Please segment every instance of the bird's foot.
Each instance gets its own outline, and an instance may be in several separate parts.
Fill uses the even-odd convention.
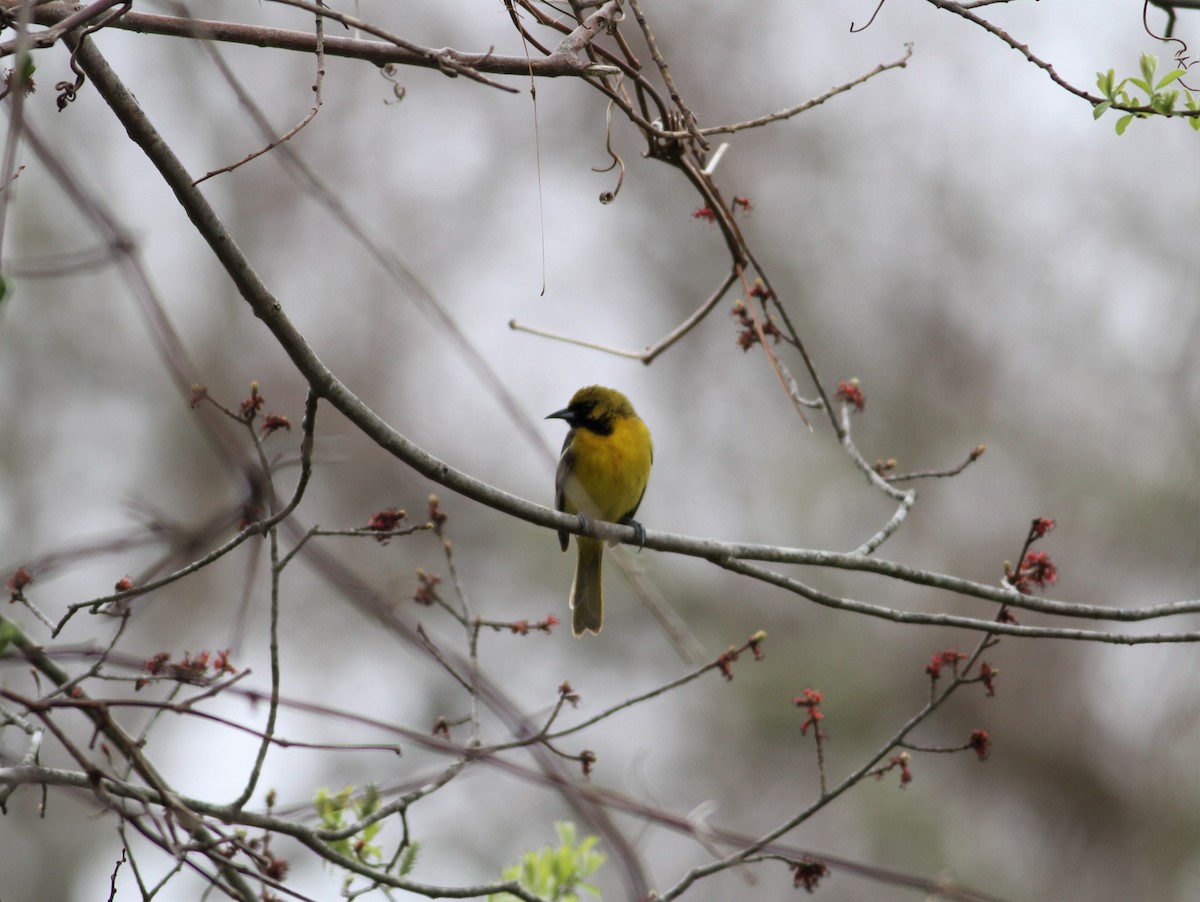
[[[646,531],[642,524],[635,520],[631,519],[626,523],[635,530],[635,538],[639,552],[644,548],[646,540]]]

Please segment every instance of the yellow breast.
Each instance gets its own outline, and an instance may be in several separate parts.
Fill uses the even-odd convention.
[[[646,488],[652,461],[653,451],[649,430],[641,419],[635,416],[615,419],[611,435],[599,435],[586,428],[576,429],[572,440],[573,464],[570,485],[567,489],[567,510],[586,514],[606,521],[617,522],[634,512]]]

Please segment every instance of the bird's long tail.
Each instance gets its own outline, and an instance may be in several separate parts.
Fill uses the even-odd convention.
[[[577,566],[570,599],[573,617],[572,627],[574,636],[580,636],[585,632],[590,631],[598,634],[602,629],[603,609],[601,584],[602,570],[603,544],[601,540],[577,536],[578,547]]]

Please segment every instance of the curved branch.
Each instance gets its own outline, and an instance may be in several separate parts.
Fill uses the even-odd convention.
[[[78,61],[127,131],[154,164],[257,317],[267,326],[315,394],[325,399],[376,444],[424,476],[468,498],[533,524],[579,534],[579,520],[486,484],[433,456],[387,424],[328,369],[285,313],[282,306],[253,269],[177,157],[90,40],[79,42]],[[743,546],[690,537],[647,532],[645,546],[714,560],[753,559],[831,566],[875,572],[1019,607],[1097,619],[1136,620],[1200,611],[1200,602],[1184,602],[1145,609],[1122,609],[1049,603],[970,581],[921,572],[858,555],[760,546]],[[1046,628],[1041,635],[1101,641],[1200,641],[1200,632],[1153,638]],[[601,538],[633,543],[639,539],[633,527],[591,522],[591,529]],[[704,182],[690,167],[684,171]]]
[[[1131,645],[1140,644],[1187,643],[1200,641],[1200,632],[1141,634],[1124,634],[1054,627],[1027,626],[948,614],[931,614],[898,610],[825,593],[797,580],[762,567],[731,559],[718,559],[713,562],[732,571],[773,584],[822,605],[900,623],[964,628],[976,631],[1032,638],[1054,638]]]
[[[626,350],[582,339],[551,332],[521,323],[513,318],[508,324],[511,329],[544,338],[600,351],[622,357],[638,360],[647,365],[682,338],[708,316],[717,303],[724,297],[739,275],[738,270],[734,267],[708,299],[665,336],[641,351]]]

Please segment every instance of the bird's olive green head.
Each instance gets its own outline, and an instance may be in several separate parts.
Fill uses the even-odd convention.
[[[546,419],[557,418],[565,420],[572,428],[586,428],[603,436],[612,433],[614,420],[623,417],[636,416],[633,406],[626,396],[615,390],[600,386],[588,386],[577,391],[566,408],[551,414]]]

